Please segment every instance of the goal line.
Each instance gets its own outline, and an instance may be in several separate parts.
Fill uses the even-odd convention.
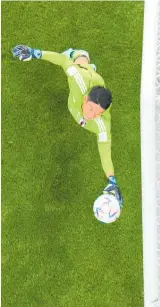
[[[144,288],[144,307],[160,307],[160,0],[145,0],[144,7],[144,18],[143,41],[142,67],[141,82],[141,161],[142,191],[142,210],[143,232],[143,266]]]

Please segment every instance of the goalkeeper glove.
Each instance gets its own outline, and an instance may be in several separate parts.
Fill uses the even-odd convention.
[[[104,194],[106,193],[110,193],[114,195],[118,201],[120,205],[121,208],[123,208],[123,200],[121,192],[117,184],[116,179],[114,176],[110,176],[108,179],[108,185],[104,188],[103,192]]]
[[[14,57],[16,57],[20,59],[18,60],[24,61],[28,61],[35,58],[40,59],[42,55],[42,54],[41,50],[37,49],[34,49],[30,47],[23,45],[18,45],[16,46],[11,50]]]

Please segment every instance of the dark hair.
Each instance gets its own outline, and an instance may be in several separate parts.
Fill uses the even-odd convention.
[[[104,109],[108,109],[110,105],[112,102],[112,94],[110,90],[101,86],[96,86],[92,88],[88,94],[88,100],[89,100],[99,105]]]

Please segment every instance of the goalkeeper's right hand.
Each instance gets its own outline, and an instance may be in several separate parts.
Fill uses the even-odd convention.
[[[18,59],[21,61],[28,61],[34,58],[40,59],[42,55],[42,54],[41,50],[37,49],[34,49],[25,45],[18,45],[16,46],[11,50],[14,57],[20,58]]]
[[[121,192],[117,184],[115,176],[111,176],[108,178],[108,182],[109,181],[107,186],[106,186],[103,191],[104,195],[106,193],[113,194],[115,196],[119,203],[121,208],[123,208],[123,200]]]

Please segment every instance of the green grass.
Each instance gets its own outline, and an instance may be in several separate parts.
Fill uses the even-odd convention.
[[[2,2],[2,176],[2,278],[2,307],[143,307],[142,250],[141,199],[140,168],[140,83],[142,40],[143,2]],[[36,48],[61,52],[69,47],[86,49],[90,54],[92,62],[96,64],[100,73],[113,94],[112,125],[112,155],[116,176],[124,197],[125,206],[119,221],[110,225],[105,225],[96,221],[92,213],[92,205],[95,199],[101,192],[106,183],[99,156],[95,136],[77,125],[67,109],[68,85],[62,69],[46,62],[34,60],[28,63],[22,63],[12,58],[10,50],[15,44],[26,44]]]

